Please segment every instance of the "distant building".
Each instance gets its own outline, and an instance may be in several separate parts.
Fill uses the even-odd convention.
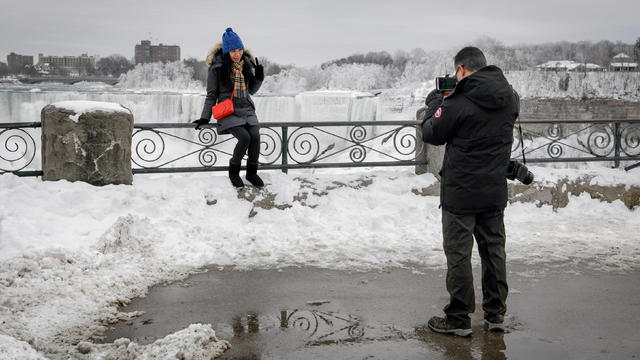
[[[33,56],[19,55],[12,52],[7,56],[7,66],[11,72],[18,72],[24,70],[25,66],[34,66],[33,60]]]
[[[631,57],[623,53],[619,53],[618,55],[614,56],[610,64],[610,70],[615,72],[628,71],[638,71],[638,64],[632,61]]]
[[[553,61],[549,61],[543,64],[536,66],[536,70],[541,71],[571,72],[581,72],[602,71],[606,69],[596,64],[588,63],[583,63],[577,62],[570,60],[555,60]]]
[[[140,44],[135,45],[135,64],[143,63],[162,62],[169,62],[180,61],[180,47],[176,45],[165,45],[161,44],[152,46],[150,40],[142,40]]]
[[[41,52],[38,56],[38,66],[43,70],[48,71],[52,68],[68,71],[71,74],[77,75],[86,73],[88,69],[95,69],[95,58],[86,54],[82,54],[81,56],[44,56]]]

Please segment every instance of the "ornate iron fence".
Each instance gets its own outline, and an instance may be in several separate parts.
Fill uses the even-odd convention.
[[[261,123],[261,161],[263,169],[279,169],[285,172],[290,169],[313,168],[331,168],[427,165],[426,157],[420,155],[424,148],[418,134],[419,123],[415,121],[368,121],[364,122],[315,122]],[[625,169],[629,170],[640,165],[640,120],[536,120],[519,122],[523,129],[522,139],[518,133],[518,128],[514,128],[513,158],[519,158],[524,153],[529,163],[610,161],[615,168],[624,162],[629,165]],[[193,130],[194,125],[187,123],[144,123],[134,125],[132,140],[132,162],[133,174],[212,171],[225,171],[235,142],[230,135],[219,136],[212,127],[206,126],[201,130]],[[0,174],[11,173],[21,176],[42,176],[42,171],[34,168],[40,158],[40,122],[30,123],[0,123]]]
[[[362,122],[305,122],[261,123],[261,169],[282,169],[283,170],[306,168],[328,168],[426,165],[426,160],[416,160],[416,154],[422,151],[423,145],[416,137],[416,131],[420,123],[416,121],[366,121]],[[227,161],[221,160],[230,158],[235,141],[231,135],[220,136],[208,125],[194,132],[192,124],[163,124],[136,124],[133,135],[132,154],[132,162],[139,167],[133,169],[134,174],[141,173],[188,172],[201,171],[224,171],[228,169]],[[167,151],[169,142],[181,142],[180,151]],[[188,158],[197,159],[198,166],[183,166]],[[167,130],[174,130],[173,134]]]
[[[40,157],[39,145],[41,122],[30,123],[22,122],[20,123],[0,123],[0,175],[6,173],[13,173],[22,176],[42,176],[42,170],[32,170],[31,167],[35,159]]]
[[[518,158],[524,153],[527,163],[577,162],[611,161],[614,167],[619,167],[622,161],[640,161],[640,120],[534,120],[517,122],[522,128],[522,138],[518,133],[518,127],[514,128],[514,141],[512,149],[513,158]],[[633,164],[625,167],[626,171],[638,166],[639,164]]]

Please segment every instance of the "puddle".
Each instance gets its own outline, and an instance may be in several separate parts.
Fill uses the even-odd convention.
[[[432,315],[442,315],[441,309],[448,299],[445,289],[444,271],[423,269],[416,271],[397,269],[389,271],[359,273],[308,268],[291,268],[279,270],[235,271],[212,268],[207,272],[194,275],[183,281],[152,288],[145,298],[136,299],[122,311],[144,311],[142,315],[130,321],[117,324],[112,331],[104,334],[103,342],[112,342],[122,336],[142,344],[147,344],[195,323],[210,323],[219,338],[227,340],[233,345],[220,359],[532,359],[598,359],[605,355],[609,358],[640,358],[640,350],[634,335],[640,313],[640,304],[636,301],[640,287],[640,274],[606,274],[554,271],[531,278],[529,268],[511,272],[509,280],[512,291],[508,300],[507,332],[491,333],[483,329],[480,302],[472,318],[473,337],[465,339],[432,333],[424,326]],[[478,286],[479,273],[473,273]],[[476,296],[482,293],[477,287]]]

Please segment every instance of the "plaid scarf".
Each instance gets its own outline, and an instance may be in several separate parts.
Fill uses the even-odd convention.
[[[244,63],[242,59],[240,62],[233,64],[231,79],[234,84],[234,97],[244,98],[247,97],[247,93],[246,89],[245,80],[242,71]]]

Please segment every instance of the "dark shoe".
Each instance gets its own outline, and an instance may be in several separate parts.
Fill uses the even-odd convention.
[[[239,174],[240,173],[241,165],[239,165],[229,164],[229,178],[233,186],[237,188],[241,188],[245,186]]]
[[[447,323],[446,319],[441,317],[437,317],[433,316],[428,322],[428,326],[432,331],[445,334],[449,334],[464,337],[471,336],[472,332],[471,328],[464,328],[452,326],[452,325]]]
[[[485,327],[488,331],[502,332],[505,331],[504,324],[504,315],[498,314],[499,315],[494,315],[488,316],[484,319],[484,323]]]
[[[257,175],[257,171],[258,165],[247,164],[247,169],[246,178],[253,186],[258,187],[263,187],[264,183],[261,178]]]

